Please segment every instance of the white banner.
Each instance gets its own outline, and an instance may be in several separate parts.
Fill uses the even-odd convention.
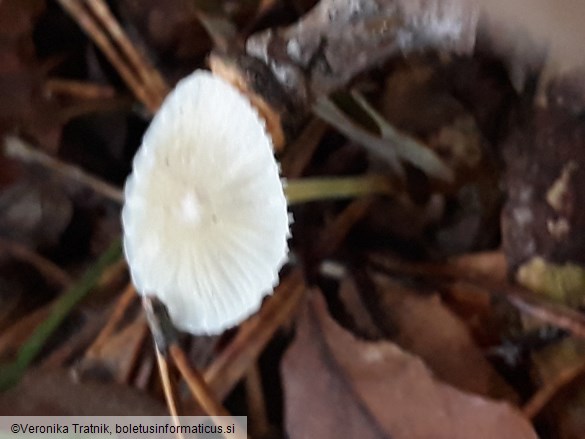
[[[171,417],[146,416],[138,417],[114,417],[42,416],[36,417],[0,416],[0,439],[38,438],[47,439],[59,438],[68,439],[98,439],[110,438],[131,439],[189,439],[193,438],[204,439],[245,439],[247,435],[247,417],[181,417],[175,420]]]

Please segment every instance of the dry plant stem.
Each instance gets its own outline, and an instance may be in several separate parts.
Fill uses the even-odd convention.
[[[249,369],[256,361],[258,357],[277,330],[291,318],[305,294],[307,288],[304,282],[300,269],[296,269],[280,282],[273,296],[267,299],[258,314],[242,324],[233,340],[217,357],[204,373],[205,380],[213,391],[222,400],[244,376]]]
[[[77,21],[80,26],[100,48],[132,91],[150,112],[154,113],[160,105],[158,98],[148,88],[132,70],[120,53],[116,49],[105,32],[101,29],[99,25],[85,7],[84,2],[77,0],[58,0],[64,9]]]
[[[143,305],[147,319],[155,344],[157,350],[168,358],[170,358],[185,381],[195,400],[207,415],[211,417],[216,424],[221,425],[226,425],[233,422],[229,413],[216,398],[198,371],[190,366],[187,357],[176,341],[176,332],[165,309],[162,305],[155,297],[149,296],[143,296]],[[247,436],[235,433],[235,437],[241,439]]]
[[[327,199],[336,199],[351,198],[365,195],[378,194],[391,195],[395,193],[394,188],[386,177],[379,175],[365,175],[354,177],[331,177],[306,178],[295,180],[289,180],[284,188],[286,197],[289,204],[295,204]]]
[[[206,414],[210,416],[229,416],[227,410],[220,404],[207,385],[198,371],[190,366],[187,358],[182,349],[176,344],[169,345],[169,354],[182,376],[185,380],[191,392]]]
[[[174,387],[169,372],[168,364],[165,358],[155,346],[155,352],[159,373],[166,402],[175,426],[180,426],[179,412],[175,396]],[[178,438],[183,439],[183,435],[179,431]]]
[[[159,101],[159,105],[170,90],[159,73],[134,46],[116,19],[112,14],[108,6],[104,0],[87,0],[87,4],[101,24],[108,32],[113,41],[117,44],[132,66],[147,87]]]
[[[19,138],[11,137],[6,140],[4,151],[7,156],[21,161],[27,163],[34,163],[74,181],[90,188],[97,193],[117,203],[122,204],[124,199],[122,190],[94,176],[87,173],[80,168],[63,162],[34,148]]]
[[[582,363],[567,369],[560,373],[554,380],[544,387],[539,390],[524,406],[522,410],[527,418],[532,419],[536,417],[554,396],[585,373],[585,362]]]
[[[83,81],[72,80],[66,79],[53,78],[47,80],[44,85],[44,93],[50,96],[55,95],[62,95],[74,98],[91,100],[96,99],[106,99],[113,98],[116,93],[114,87]]]
[[[90,114],[100,113],[123,112],[131,112],[135,101],[129,97],[115,97],[117,98],[98,99],[86,100],[68,105],[60,109],[56,115],[57,120],[64,124],[65,124],[75,118]]]
[[[7,253],[15,258],[28,263],[34,267],[46,278],[49,283],[62,289],[70,286],[72,281],[69,275],[59,267],[52,262],[35,252],[22,245],[15,242],[0,238],[0,253]]]
[[[187,384],[187,386],[205,413],[210,416],[214,423],[218,425],[228,425],[236,422],[231,419],[231,415],[217,399],[197,369],[193,368],[189,365],[189,361],[181,348],[175,342],[169,346],[169,356],[172,360]],[[239,428],[234,435],[237,439],[243,439],[248,436],[241,434]]]
[[[169,356],[181,374],[194,397],[206,414],[212,418],[213,422],[219,425],[226,426],[236,422],[231,419],[230,414],[217,399],[201,375],[196,369],[191,367],[185,353],[175,342],[169,346]],[[241,434],[239,428],[233,436],[239,439],[247,438],[247,435]]]

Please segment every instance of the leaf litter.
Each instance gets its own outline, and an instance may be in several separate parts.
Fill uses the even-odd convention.
[[[506,24],[502,6],[471,2],[410,2],[391,0],[296,2],[117,2],[110,10],[104,1],[81,1],[66,13],[61,2],[1,2],[0,83],[0,134],[18,136],[49,160],[33,164],[0,156],[0,307],[0,357],[5,365],[33,347],[23,364],[34,363],[19,385],[0,396],[0,414],[121,414],[166,412],[156,358],[145,338],[146,327],[137,303],[126,309],[115,298],[130,288],[124,266],[114,264],[82,289],[91,298],[76,305],[84,312],[69,314],[67,287],[79,288],[80,277],[119,232],[119,189],[147,123],[171,85],[196,68],[205,68],[206,57],[213,51],[232,61],[247,89],[287,98],[285,103],[270,99],[289,142],[280,154],[284,178],[385,175],[392,183],[393,195],[310,203],[294,207],[291,266],[281,272],[281,284],[255,317],[215,339],[179,336],[171,345],[189,353],[191,363],[202,367],[207,386],[235,414],[254,413],[255,431],[297,438],[328,437],[523,437],[582,438],[583,389],[580,294],[574,283],[583,261],[579,183],[583,176],[580,143],[583,80],[578,71],[580,57],[571,57],[576,31],[565,10],[553,13],[541,4],[522,19],[528,32],[522,36]],[[560,340],[522,344],[542,323],[518,314],[516,307],[566,330]],[[487,355],[514,344],[526,357],[510,371]],[[188,413],[199,413],[197,403],[172,368],[173,393]],[[524,296],[500,304],[507,291],[520,291],[512,282],[529,279]],[[381,275],[372,251],[398,263]],[[353,100],[353,112],[336,106],[339,93]],[[541,47],[552,38],[550,60]],[[255,62],[232,54],[236,47]],[[67,302],[56,314],[53,304]],[[566,18],[570,30],[558,26]],[[70,379],[74,370],[82,380]],[[528,401],[524,415],[518,408]]]

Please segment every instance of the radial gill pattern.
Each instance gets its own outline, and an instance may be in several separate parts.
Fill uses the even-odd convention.
[[[286,201],[270,139],[258,114],[245,97],[229,84],[205,71],[197,71],[180,82],[167,98],[148,129],[133,164],[133,171],[126,183],[123,212],[124,246],[133,281],[139,293],[155,295],[167,306],[172,320],[178,328],[196,334],[213,334],[235,325],[257,310],[263,297],[271,292],[278,279],[278,272],[286,258],[288,250],[289,223]]]

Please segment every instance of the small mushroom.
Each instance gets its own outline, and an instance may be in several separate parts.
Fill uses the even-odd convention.
[[[274,157],[271,140],[260,117],[249,101],[228,83],[206,71],[197,71],[180,81],[165,100],[152,122],[134,159],[133,170],[125,185],[125,201],[122,213],[125,252],[134,284],[140,294],[157,296],[165,305],[176,328],[195,334],[215,334],[236,325],[258,310],[262,300],[278,282],[278,272],[288,257],[289,217],[278,165]]]

